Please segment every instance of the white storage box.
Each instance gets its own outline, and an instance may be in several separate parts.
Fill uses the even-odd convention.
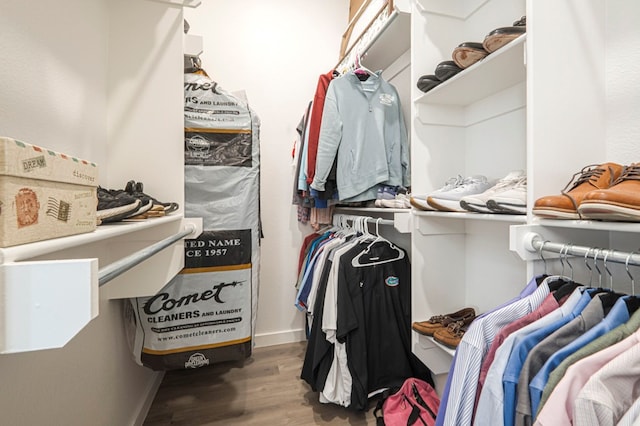
[[[4,247],[93,231],[96,227],[98,167],[93,163],[6,137],[0,137],[0,247]]]

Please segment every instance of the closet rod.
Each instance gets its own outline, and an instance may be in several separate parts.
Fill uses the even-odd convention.
[[[98,270],[98,279],[99,287],[103,285],[147,259],[183,238],[195,232],[197,228],[192,224],[187,224],[186,228],[182,231],[155,243],[147,247],[121,259],[106,266]]]
[[[338,214],[334,214],[334,218],[340,219],[343,218],[347,220],[366,219],[367,223],[373,224],[373,225],[377,224],[382,225],[393,225],[395,224],[394,220],[389,219],[375,218],[368,216],[352,215]]]
[[[541,251],[557,253],[564,255],[587,257],[593,259],[594,255],[599,260],[604,260],[606,257],[606,262],[622,263],[628,265],[640,266],[640,250],[637,252],[629,252],[611,249],[606,249],[595,247],[582,246],[569,243],[562,243],[547,241],[543,237],[536,233],[530,233],[525,236],[525,247],[528,251],[538,253]]]

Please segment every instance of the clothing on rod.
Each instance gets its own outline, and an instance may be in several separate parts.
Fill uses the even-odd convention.
[[[504,305],[476,318],[462,338],[452,362],[436,422],[443,425],[547,425],[566,424],[588,425],[617,424],[623,419],[628,424],[638,421],[640,390],[640,328],[640,298],[616,292],[610,289],[586,287],[561,276],[533,278],[520,296]]]
[[[406,251],[382,237],[351,229],[339,229],[335,228],[307,241],[309,248],[301,248],[305,253],[301,275],[305,276],[297,291],[295,305],[306,313],[308,340],[301,376],[319,395],[319,401],[326,403],[333,403],[360,410],[367,409],[369,396],[390,387],[399,387],[408,377],[417,377],[433,384],[429,371],[413,354],[410,347],[411,290],[410,285],[410,264]]]

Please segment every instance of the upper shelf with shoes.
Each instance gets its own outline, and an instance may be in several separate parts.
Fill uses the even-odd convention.
[[[522,34],[508,44],[465,69],[415,99],[416,104],[433,104],[442,105],[465,106],[472,104],[493,94],[513,86],[526,80],[525,49],[526,34]]]

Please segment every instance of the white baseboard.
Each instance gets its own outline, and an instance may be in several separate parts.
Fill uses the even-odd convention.
[[[272,346],[281,344],[298,342],[306,340],[305,329],[298,329],[296,330],[290,330],[278,332],[258,334],[255,335],[255,348],[261,347]]]
[[[162,371],[157,373],[154,378],[150,382],[147,389],[146,396],[141,402],[139,408],[137,412],[138,413],[133,424],[136,426],[142,426],[154,400],[157,392],[161,384],[165,374],[166,373]]]

